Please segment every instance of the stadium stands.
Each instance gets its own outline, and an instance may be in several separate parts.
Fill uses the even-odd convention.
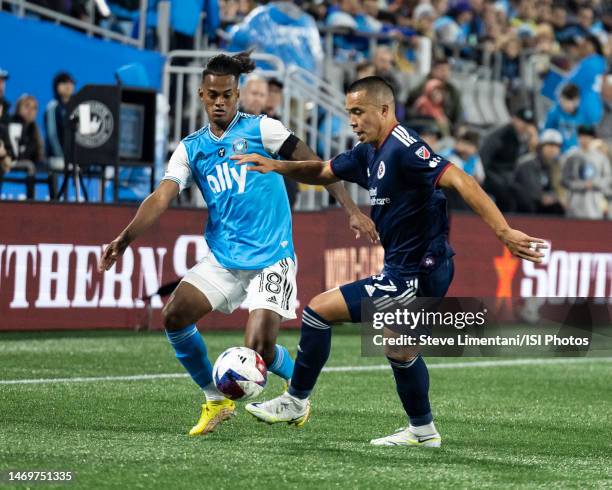
[[[421,127],[423,114],[416,113],[414,103],[428,84],[421,82],[438,76],[435,66],[448,61],[451,76],[442,82],[439,102],[445,113],[444,118],[425,121],[432,133],[441,132],[440,151],[453,149],[453,136],[467,128],[475,129],[485,143],[490,132],[506,124],[519,109],[530,108],[534,114],[536,128],[542,132],[549,108],[553,107],[561,88],[571,81],[581,89],[578,112],[586,114],[586,125],[596,127],[593,148],[589,148],[597,168],[610,171],[610,148],[608,139],[610,131],[604,122],[610,120],[609,62],[612,51],[612,8],[604,2],[540,2],[535,9],[530,2],[478,1],[376,1],[363,0],[278,2],[274,4],[217,0],[189,3],[168,0],[92,2],[84,0],[65,2],[7,0],[0,2],[0,21],[10,17],[28,21],[52,22],[79,31],[79,36],[105,39],[111,42],[157,52],[166,58],[162,85],[153,87],[166,98],[157,102],[159,110],[169,103],[169,121],[164,111],[157,118],[168,125],[159,125],[155,159],[158,178],[168,154],[184,136],[206,122],[195,93],[202,62],[213,53],[225,49],[256,49],[262,76],[279,79],[284,86],[284,100],[280,112],[274,112],[325,159],[353,144],[342,108],[342,91],[356,76],[359,66],[389,79],[406,105],[398,109],[398,117]],[[0,199],[51,199],[55,193],[25,180],[7,159],[3,164]],[[9,134],[9,99],[11,103],[30,89],[26,86],[16,86],[8,76],[16,68],[0,58],[0,136]],[[329,205],[328,195],[313,187],[303,187],[297,210],[315,209]],[[535,137],[520,141],[519,160],[532,162],[540,147]],[[609,208],[612,180],[602,187],[598,216],[612,216]],[[569,147],[564,139],[562,155],[552,163],[554,174],[559,173],[576,141]],[[37,165],[37,180],[44,184],[49,158],[58,156],[47,152],[44,165]],[[361,205],[367,203],[367,195],[354,188],[350,190]],[[34,94],[43,109],[49,101],[48,93]],[[200,198],[183,199],[183,205],[205,205]],[[68,57],[54,71],[72,71]],[[10,157],[16,150],[14,137],[5,142]],[[495,198],[496,189],[486,178],[482,185]],[[516,186],[510,174],[505,186]],[[459,106],[458,118],[453,114],[455,102]],[[588,171],[577,174],[588,181]],[[116,74],[109,71],[105,83]],[[83,84],[76,75],[77,90]],[[124,177],[128,188],[130,175]],[[130,199],[142,199],[138,193]]]

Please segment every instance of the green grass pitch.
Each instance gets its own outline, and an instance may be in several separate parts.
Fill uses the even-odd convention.
[[[367,444],[371,438],[388,434],[406,423],[395,390],[390,370],[323,373],[313,398],[313,416],[302,429],[258,423],[238,405],[238,416],[207,437],[189,438],[185,433],[197,421],[202,395],[189,378],[128,381],[117,380],[37,384],[0,384],[0,470],[5,481],[7,470],[70,470],[76,475],[72,488],[196,488],[200,489],[281,488],[612,488],[612,365],[608,359],[575,363],[514,366],[435,368],[435,363],[465,363],[466,359],[429,359],[432,407],[444,444],[440,450],[391,447],[378,449]],[[164,336],[158,333],[76,332],[0,335],[0,379],[5,380],[40,378],[92,377],[183,372]],[[329,366],[353,366],[384,363],[382,359],[360,358],[360,339],[354,330],[336,329]],[[242,344],[242,333],[206,333],[211,360],[227,347]],[[264,395],[275,396],[283,390],[279,379],[272,374]],[[298,333],[283,331],[280,339],[294,354]],[[35,487],[50,488],[54,485],[44,484]]]

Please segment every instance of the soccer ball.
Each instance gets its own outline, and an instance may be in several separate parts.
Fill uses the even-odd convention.
[[[255,351],[246,347],[232,347],[221,354],[216,361],[213,368],[213,379],[217,389],[227,397],[233,400],[244,400],[256,397],[263,391],[267,381],[267,369],[265,363],[260,355]]]

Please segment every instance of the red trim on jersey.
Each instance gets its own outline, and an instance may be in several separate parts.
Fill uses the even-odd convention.
[[[450,162],[448,162],[438,175],[434,183],[434,187],[435,189],[438,185],[438,183],[443,174],[449,169],[451,165],[454,165]]]
[[[396,127],[400,126],[399,122],[398,124],[397,124],[391,128],[391,129],[387,134],[380,145],[376,147],[376,150],[379,150],[385,143]]]

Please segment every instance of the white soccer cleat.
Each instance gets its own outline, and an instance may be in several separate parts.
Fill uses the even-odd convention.
[[[414,428],[410,426],[408,427],[398,429],[394,434],[380,438],[371,440],[370,444],[378,446],[407,446],[434,447],[439,448],[441,445],[441,437],[434,427],[432,433],[425,435],[418,435],[414,433]]]
[[[250,403],[246,405],[245,409],[256,418],[269,424],[280,423],[284,422],[297,427],[304,425],[310,416],[310,400],[301,400],[292,396],[286,392],[279,396],[266,402],[260,402]]]

